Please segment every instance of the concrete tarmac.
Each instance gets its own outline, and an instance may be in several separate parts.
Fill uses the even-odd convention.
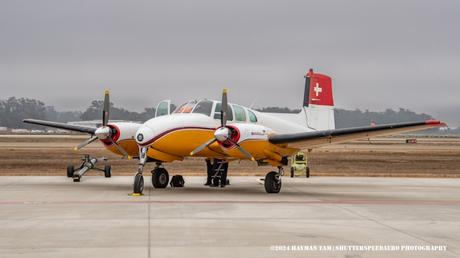
[[[114,177],[110,178],[87,176],[79,184],[66,177],[0,177],[0,257],[277,257],[460,257],[460,179],[358,178],[329,177],[297,178],[283,178],[283,188],[280,194],[266,194],[256,177],[230,177],[231,185],[224,189],[203,187],[204,177],[185,177],[186,184],[184,188],[153,189],[149,177],[145,177],[146,186],[142,197],[130,197],[132,177]]]

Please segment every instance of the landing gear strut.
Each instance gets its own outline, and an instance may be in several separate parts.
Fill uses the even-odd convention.
[[[96,167],[96,164],[101,161],[107,161],[107,159],[103,157],[101,158],[96,158],[89,156],[91,155],[86,154],[82,159],[82,163],[79,167],[75,169],[73,165],[69,164],[67,167],[67,177],[72,178],[74,182],[80,182],[81,177],[87,173],[90,169],[97,170],[103,172],[105,177],[111,177],[111,166],[107,164],[105,164],[104,169],[103,169]]]
[[[133,195],[142,195],[143,190],[144,188],[144,184],[143,171],[147,158],[147,147],[141,147],[139,151],[139,163],[137,173],[135,174],[133,188]]]
[[[266,174],[266,176],[264,182],[265,189],[267,193],[279,193],[281,189],[281,176],[283,175],[284,171],[282,167],[278,167],[279,171],[277,173],[276,171],[272,171]]]

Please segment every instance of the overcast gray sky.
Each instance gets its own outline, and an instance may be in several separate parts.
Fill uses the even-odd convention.
[[[116,105],[139,111],[148,106],[155,106],[159,100],[170,98],[176,105],[189,99],[205,97],[219,99],[222,87],[228,87],[230,100],[244,105],[300,107],[303,95],[304,72],[310,67],[333,77],[336,107],[378,110],[401,107],[434,115],[456,126],[460,125],[460,70],[460,1],[304,1],[239,1],[132,1],[98,0],[86,1],[44,1],[0,0],[0,98],[19,96],[38,98],[60,110],[85,109],[92,99],[101,99],[105,88],[110,89],[112,100]]]

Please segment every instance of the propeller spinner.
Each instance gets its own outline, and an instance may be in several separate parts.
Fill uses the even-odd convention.
[[[222,144],[229,143],[234,146],[245,156],[249,159],[254,161],[255,160],[251,154],[243,148],[235,141],[234,141],[232,136],[234,128],[227,126],[228,111],[227,90],[228,89],[224,89],[222,94],[221,109],[221,126],[215,130],[214,134],[214,138],[213,138],[194,149],[190,154],[192,156],[201,151],[212,144],[217,141]]]
[[[102,126],[96,129],[95,133],[87,140],[77,145],[74,149],[78,150],[97,140],[108,141],[116,147],[119,152],[129,159],[131,158],[125,149],[115,142],[112,137],[115,133],[113,129],[109,126],[108,126],[110,106],[110,101],[109,92],[107,89],[105,92],[103,107],[102,116]]]

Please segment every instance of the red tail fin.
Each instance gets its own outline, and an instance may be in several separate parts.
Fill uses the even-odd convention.
[[[334,106],[332,90],[332,80],[329,76],[317,73],[313,73],[313,69],[310,69],[308,73],[305,76],[306,80],[305,87],[304,101],[303,105],[308,107],[310,104],[317,105],[330,106]]]

